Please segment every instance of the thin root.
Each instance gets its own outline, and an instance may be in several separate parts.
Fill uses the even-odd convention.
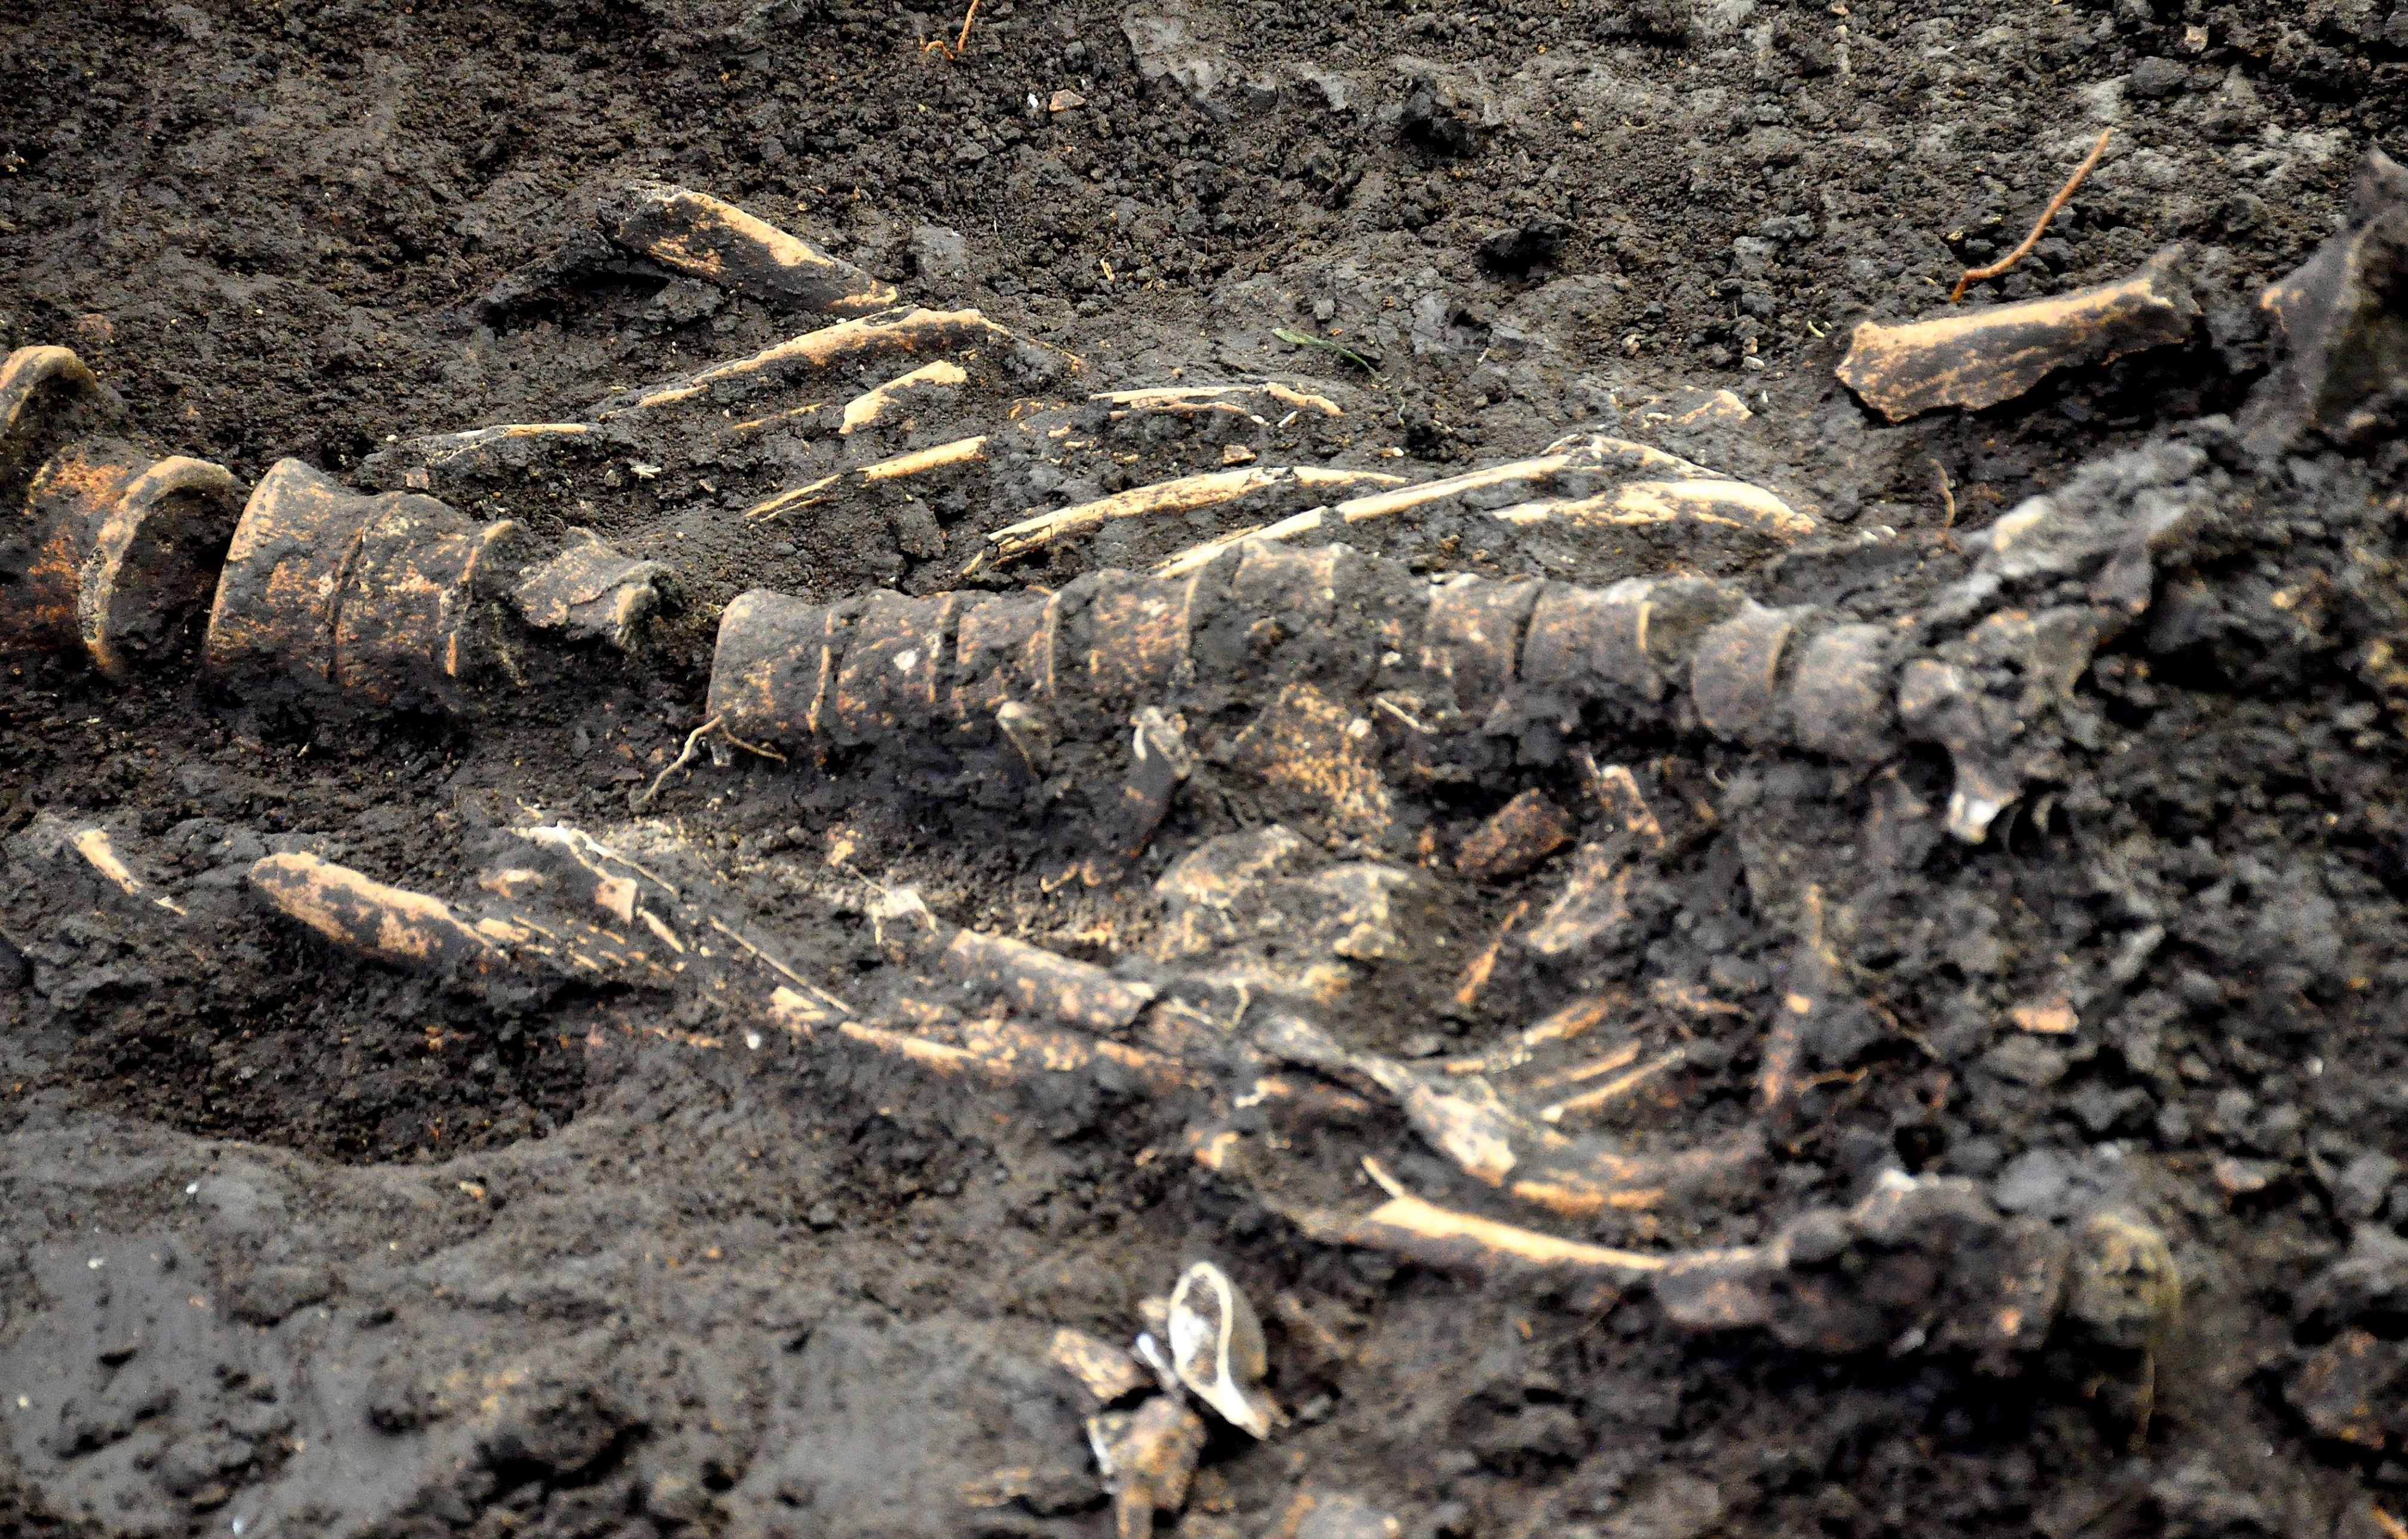
[[[1944,468],[1937,459],[1930,461],[1935,470],[1944,506],[1943,523],[1935,543],[1952,552],[1957,551],[1958,547],[1953,537],[1953,525],[1957,513],[1957,509],[1953,487]]]
[[[951,61],[959,59],[966,51],[974,21],[982,0],[969,0],[958,39],[949,46],[941,38],[924,42],[920,45],[922,53],[941,52]]]
[[[2036,246],[2057,213],[2097,165],[2113,133],[2112,127],[2103,131],[2085,159],[2046,206],[2025,239],[2003,258],[1985,267],[1966,269],[1948,296],[1951,304],[1957,303],[1970,284],[2000,277],[2019,264]]]
[[[678,756],[659,772],[650,785],[632,804],[632,810],[639,811],[650,805],[670,776],[692,762],[701,742],[707,735],[724,726],[725,717],[722,714],[713,716],[689,734]]]

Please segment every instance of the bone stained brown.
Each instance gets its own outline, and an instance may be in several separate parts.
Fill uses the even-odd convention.
[[[1052,596],[955,594],[820,606],[762,590],[739,596],[723,617],[706,711],[740,735],[785,748],[824,749],[865,739],[864,726],[908,730],[975,729],[1007,699],[1045,711],[1100,709],[1153,692],[1174,696],[1204,663],[1191,643],[1206,626],[1314,627],[1333,568],[1369,585],[1423,597],[1418,616],[1403,601],[1388,649],[1422,662],[1412,680],[1455,708],[1426,714],[1455,731],[1478,730],[1498,711],[1552,709],[1600,699],[1669,721],[1684,684],[1708,731],[1730,740],[1797,744],[1802,739],[1878,761],[1898,739],[1889,681],[1895,662],[1875,649],[1813,648],[1835,618],[1812,611],[1764,611],[1733,585],[1699,579],[1623,583],[1608,589],[1466,578],[1434,588],[1393,563],[1338,546],[1306,552],[1246,545],[1182,579],[1145,579],[1111,569],[1080,577]],[[1351,712],[1367,712],[1379,660],[1370,654],[1354,673]],[[853,668],[853,655],[866,646],[891,653],[889,667]],[[1793,666],[1804,656],[1826,665],[1813,671]],[[1115,680],[1111,700],[1095,684]]]
[[[2183,248],[2160,252],[2125,279],[2065,294],[1979,309],[1955,309],[1934,318],[1891,326],[1867,321],[1856,328],[1837,376],[1867,403],[1894,423],[1942,407],[1980,409],[2019,396],[2057,369],[2108,362],[2130,353],[2186,341],[2200,311],[2182,271]]]

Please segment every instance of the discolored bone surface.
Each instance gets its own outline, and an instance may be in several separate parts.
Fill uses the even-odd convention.
[[[0,134],[0,347],[67,343],[108,392],[67,393],[12,482],[100,437],[224,467],[238,502],[290,455],[352,497],[419,496],[352,568],[404,602],[373,638],[336,602],[319,683],[273,659],[207,678],[169,635],[116,682],[77,635],[0,663],[0,1528],[151,1533],[1102,1534],[1116,1523],[1083,1420],[1172,1402],[1150,1377],[1106,1407],[1051,1357],[1066,1328],[1132,1361],[1170,1281],[1208,1259],[1260,1310],[1273,1435],[1204,1437],[1177,1524],[1188,1539],[1279,1533],[2371,1532],[2397,1512],[2398,1163],[2400,579],[2385,175],[2354,166],[2393,126],[2379,16],[2070,6],[1366,9],[1359,15],[982,6],[958,58],[959,14],[667,3],[633,30],[501,8],[29,10],[0,44],[18,115]],[[1999,299],[2063,300],[2186,240],[2198,314],[2183,341],[2053,370],[2011,400],[1884,423],[1831,373],[1858,323],[1898,326],[2014,242],[2106,113],[2117,146]],[[820,315],[616,247],[503,305],[472,299],[592,226],[592,200],[642,177],[742,208],[896,291],[896,315]],[[775,658],[778,732],[713,726],[712,642],[748,591],[818,627]],[[1113,519],[997,563],[993,536],[1028,520],[1258,466],[1369,479]],[[412,896],[474,931],[492,967],[433,969],[363,920]],[[250,879],[308,862],[355,896],[286,912]],[[665,575],[544,600],[595,543]],[[1272,1019],[1306,1020],[1330,1048],[1299,1064],[1264,1052]],[[942,965],[964,934],[1018,970]]]

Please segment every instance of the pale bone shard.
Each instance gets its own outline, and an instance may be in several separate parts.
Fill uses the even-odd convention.
[[[535,976],[613,980],[652,986],[669,986],[676,976],[648,952],[620,937],[580,921],[541,918],[514,908],[492,912],[470,920],[436,897],[378,883],[363,873],[305,853],[265,856],[249,869],[248,884],[268,905],[348,951],[395,966],[460,977]]]
[[[1154,1397],[1130,1413],[1105,1413],[1087,1421],[1088,1436],[1099,1468],[1114,1496],[1116,1539],[1149,1539],[1156,1513],[1176,1513],[1182,1507],[1208,1433],[1204,1421],[1173,1395]]]
[[[1556,957],[1585,951],[1628,920],[1627,892],[1632,870],[1621,854],[1604,844],[1586,844],[1576,852],[1572,870],[1564,887],[1538,922],[1523,934],[1523,946],[1542,956]]]
[[[1859,324],[1837,376],[1870,406],[1895,423],[1944,406],[1977,410],[2019,396],[2057,369],[2109,362],[2128,354],[2189,340],[2200,312],[2186,275],[2184,247],[2163,251],[2126,279],[2067,294],[1995,307],[1958,307],[1939,317],[1899,325]]]
[[[966,371],[953,362],[939,359],[884,382],[851,399],[842,410],[838,433],[846,438],[862,429],[880,425],[908,409],[914,398],[965,384],[968,377]]]
[[[1253,467],[1202,473],[1129,489],[1094,501],[1037,515],[995,531],[986,538],[996,547],[997,557],[1007,559],[1121,519],[1188,513],[1245,499],[1294,492],[1315,493],[1364,485],[1401,486],[1402,478],[1376,472],[1341,470],[1317,467]]]
[[[1765,489],[1733,480],[1635,482],[1587,497],[1527,502],[1494,511],[1493,516],[1507,523],[1537,523],[1554,520],[1599,527],[1638,527],[1687,521],[1723,525],[1785,543],[1812,535],[1820,525]]]
[[[612,396],[595,410],[595,420],[605,422],[668,407],[716,399],[798,373],[815,373],[844,362],[893,355],[942,353],[987,344],[1010,345],[1015,335],[975,310],[938,311],[917,307],[902,307],[848,320],[783,341],[747,357],[710,366],[680,381]]]
[[[1155,569],[1158,576],[1176,576],[1197,569],[1231,547],[1282,541],[1336,525],[1350,525],[1455,501],[1504,522],[1525,525],[1550,521],[1625,527],[1684,522],[1722,526],[1785,543],[1813,532],[1818,525],[1768,491],[1724,476],[1656,448],[1601,435],[1576,435],[1557,441],[1541,455],[1355,497],[1296,513],[1259,528],[1231,532],[1172,555]],[[1601,480],[1616,480],[1616,485],[1595,490]],[[1551,499],[1543,495],[1559,489],[1568,495]]]
[[[1327,1242],[1401,1255],[1437,1268],[1493,1275],[1522,1268],[1601,1278],[1625,1286],[1647,1278],[1709,1270],[1751,1273],[1766,1269],[1768,1260],[1756,1247],[1658,1255],[1578,1242],[1445,1207],[1407,1191],[1369,1160],[1367,1166],[1390,1195],[1388,1201],[1360,1216],[1312,1209],[1290,1215],[1309,1236]]]
[[[1155,413],[1184,416],[1229,413],[1251,414],[1239,402],[1261,402],[1264,412],[1283,409],[1312,412],[1327,418],[1342,417],[1345,412],[1331,399],[1272,381],[1254,383],[1158,387],[1094,394],[1088,399],[1114,408],[1113,415]]]
[[[1226,1420],[1261,1440],[1287,1417],[1258,1386],[1268,1368],[1260,1323],[1240,1290],[1217,1265],[1197,1261],[1183,1273],[1170,1298],[1168,1332],[1171,1361],[1182,1383]]]
[[[751,521],[763,521],[825,501],[832,489],[847,483],[863,486],[908,479],[985,461],[989,440],[986,435],[976,435],[897,454],[855,468],[822,477],[805,485],[781,491],[747,510],[744,516]]]
[[[1119,979],[1104,969],[1065,957],[1025,942],[964,929],[956,933],[939,956],[939,969],[972,987],[997,994],[1020,1010],[1050,1016],[1098,1030],[1125,1028],[1155,996],[1152,985]]]
[[[1082,1331],[1063,1327],[1055,1331],[1049,1352],[1052,1360],[1068,1372],[1098,1404],[1108,1405],[1147,1387],[1152,1380],[1146,1370],[1120,1347]]]
[[[603,641],[621,652],[632,651],[639,626],[656,611],[659,603],[659,584],[669,569],[661,563],[624,556],[590,530],[574,530],[569,545],[527,576],[514,589],[513,599],[528,624],[541,629],[556,630],[572,640]]]
[[[831,312],[854,313],[882,309],[896,302],[896,289],[795,236],[708,194],[660,182],[639,181],[625,186],[596,216],[603,233],[621,247],[673,271],[736,292]]]

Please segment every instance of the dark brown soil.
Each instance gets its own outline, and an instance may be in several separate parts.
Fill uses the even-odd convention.
[[[1563,867],[1484,887],[1432,861],[1405,952],[1369,968],[1346,1024],[1355,1045],[1412,1057],[1470,1050],[1584,991],[1680,982],[1741,1007],[1735,1018],[1639,1008],[1627,1029],[1688,1062],[1620,1131],[1668,1147],[1739,1124],[1812,883],[1869,1008],[1817,1052],[1811,1119],[1765,1180],[1717,1203],[1570,1228],[1639,1247],[1746,1242],[1897,1171],[1967,1177],[2000,1209],[2060,1226],[2112,1205],[2164,1232],[2188,1284],[2145,1421],[2080,1351],[2052,1348],[2001,1376],[1915,1343],[1832,1356],[1670,1329],[1644,1299],[1448,1274],[1307,1239],[1261,1200],[1185,1158],[1190,1107],[1110,1084],[1013,1092],[945,1084],[819,1043],[761,1045],[608,989],[498,999],[351,959],[262,913],[241,875],[262,854],[304,849],[424,891],[464,892],[515,823],[616,824],[700,718],[711,633],[735,592],[951,588],[980,536],[1040,507],[1220,462],[1220,444],[1170,436],[1071,486],[994,481],[797,524],[746,524],[742,508],[831,464],[823,441],[708,457],[669,430],[613,456],[440,489],[478,515],[594,528],[676,573],[661,640],[636,661],[565,654],[466,723],[297,711],[165,676],[121,691],[58,659],[7,664],[0,720],[0,1532],[170,1534],[1103,1534],[1112,1527],[1069,1384],[1044,1358],[1057,1325],[1122,1338],[1189,1260],[1220,1259],[1270,1318],[1272,1389],[1298,1417],[1267,1445],[1218,1428],[1182,1535],[1269,1534],[1297,1490],[1355,1494],[1420,1535],[2375,1534],[2408,1501],[2398,1400],[2408,1308],[2408,798],[2397,711],[2367,647],[2401,630],[2399,452],[2244,453],[2228,424],[2269,363],[2257,295],[2338,225],[2358,157],[2400,129],[2408,18],[2362,2],[1503,0],[1497,4],[996,1],[950,58],[960,16],[831,0],[529,0],[518,5],[0,5],[0,346],[70,344],[124,396],[141,436],[253,479],[286,455],[367,483],[412,435],[563,416],[819,324],[696,282],[623,273],[505,285],[589,228],[595,203],[638,176],[701,188],[815,239],[934,307],[969,306],[1083,362],[1095,389],[1275,374],[1327,392],[1349,414],[1275,430],[1265,457],[1430,476],[1602,426],[1764,483],[1824,523],[1822,540],[1742,573],[1760,597],[1900,613],[1967,571],[1957,541],[2116,452],[2183,466],[2216,515],[2085,682],[2086,726],[2062,779],[1979,846],[1868,833],[1873,810],[1945,798],[1945,758],[1919,752],[1886,779],[1661,733],[1611,746],[1666,803],[1703,809],[1615,944],[1574,975],[1510,967],[1473,1008],[1445,1004],[1465,957]],[[861,875],[916,887],[940,915],[1100,960],[1140,951],[1162,919],[1152,881],[1201,840],[1298,813],[1208,772],[1124,882],[1061,885],[1057,830],[931,798],[871,768],[703,764],[652,808],[815,981],[849,994],[889,986]],[[1998,298],[2104,281],[2184,241],[2207,314],[2196,344],[2066,373],[2004,407],[1883,425],[1831,379],[1852,325],[1928,312],[1963,267],[2003,253],[2102,127],[2108,156]],[[1627,550],[1398,536],[1415,567],[1605,581],[1642,568]],[[1369,1201],[1354,1163],[1374,1149],[1423,1190],[1461,1183],[1435,1156],[1354,1135],[1297,1141],[1290,1187]],[[998,587],[1149,562],[1229,522],[1110,531],[972,581]],[[1524,787],[1573,797],[1569,770],[1521,764],[1431,793],[1415,814],[1442,851]],[[182,904],[172,924],[71,870],[58,830],[101,821]],[[2356,1421],[2318,1397],[2337,1341],[2392,1365]],[[1041,361],[910,438],[937,442],[1059,381]],[[2075,1032],[2018,1031],[2010,1012],[2076,989]],[[962,1486],[1024,1466],[1030,1495],[969,1507]],[[1378,367],[1279,339],[1280,328],[1337,338]],[[1725,388],[1751,416],[1680,420]]]

